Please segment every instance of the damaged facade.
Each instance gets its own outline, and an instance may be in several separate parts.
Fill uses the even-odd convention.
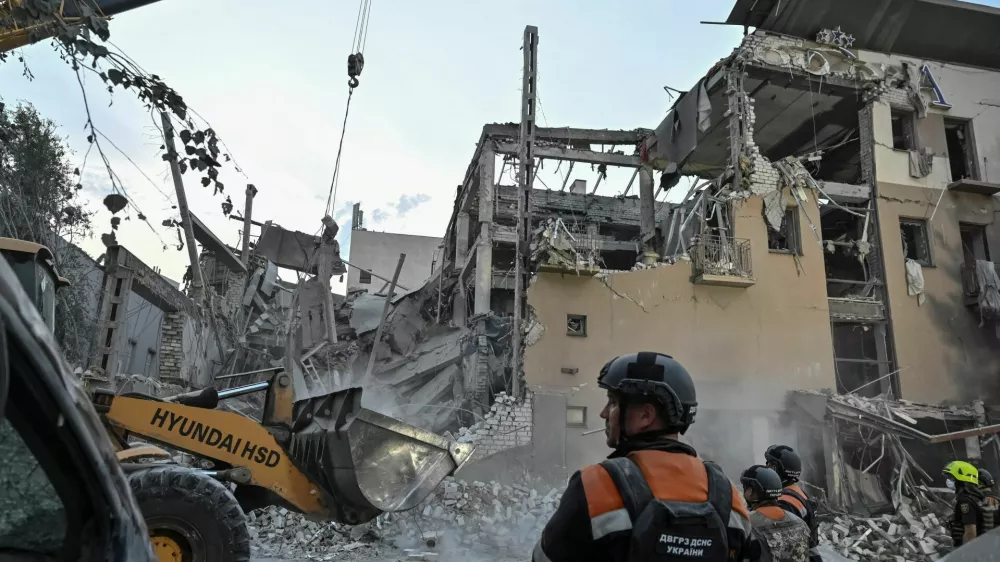
[[[882,54],[892,51],[869,24],[886,14],[859,2],[844,21],[826,0],[756,3],[738,1],[729,22],[756,27],[729,56],[711,68],[658,125],[649,130],[599,131],[568,128],[534,129],[534,158],[633,168],[638,196],[607,197],[590,194],[585,186],[531,190],[532,274],[527,293],[530,312],[520,328],[525,340],[523,371],[512,373],[512,349],[477,348],[477,380],[520,396],[519,375],[534,401],[533,461],[563,474],[604,454],[602,437],[580,433],[600,426],[604,394],[593,381],[607,358],[644,348],[670,352],[696,376],[699,393],[699,420],[689,434],[702,453],[737,474],[774,441],[796,442],[781,414],[788,391],[818,388],[870,397],[884,394],[924,402],[999,401],[996,268],[989,253],[1000,252],[1000,228],[994,224],[1000,180],[1000,147],[994,137],[1000,126],[1000,59],[976,42],[934,49],[915,35],[927,23],[924,1],[911,17],[889,20],[907,54]],[[459,191],[445,240],[444,275],[458,275],[455,291],[442,293],[442,300],[453,304],[452,322],[482,333],[482,323],[512,318],[518,188],[501,184],[505,166],[517,166],[517,125],[487,125]],[[1000,11],[948,3],[942,17],[1000,23]],[[657,203],[655,186],[688,192],[675,203]]]
[[[432,273],[440,263],[441,238],[367,230],[363,227],[363,215],[360,209],[360,205],[356,203],[350,238],[350,260],[346,279],[347,293],[359,290],[370,293],[381,294],[387,290],[400,253],[405,253],[406,257],[397,280],[397,290],[408,291],[421,285]]]

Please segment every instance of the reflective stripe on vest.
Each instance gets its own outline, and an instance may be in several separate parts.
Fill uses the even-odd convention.
[[[659,500],[693,503],[706,502],[708,498],[708,479],[704,463],[696,457],[686,454],[661,451],[643,450],[628,455],[639,466],[646,478],[653,496]],[[599,465],[591,465],[581,470],[581,479],[586,497],[592,530],[592,539],[598,540],[612,533],[631,530],[632,522],[619,492],[607,470]],[[746,537],[750,532],[749,514],[738,491],[732,487],[732,508],[727,527],[740,530]]]
[[[791,490],[803,497],[807,497],[806,495],[797,484],[784,487],[783,492],[779,497],[778,500],[789,504],[797,510],[800,517],[804,519],[808,517],[808,508],[797,498],[794,495],[784,492],[784,490]]]

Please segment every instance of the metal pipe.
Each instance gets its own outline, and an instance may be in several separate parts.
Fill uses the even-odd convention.
[[[272,367],[270,368],[253,371],[232,374],[217,376],[215,380],[227,379],[269,372],[278,371],[283,369],[283,367]]]
[[[378,346],[381,340],[387,316],[389,311],[397,281],[406,257],[405,253],[401,253],[399,257],[393,277],[390,283],[389,293],[385,300],[380,322],[378,326],[372,347],[365,375],[365,381],[371,377],[375,361]]]
[[[266,381],[225,390],[218,392],[218,398],[222,400],[230,398],[263,391],[268,389],[270,385],[270,381]]]

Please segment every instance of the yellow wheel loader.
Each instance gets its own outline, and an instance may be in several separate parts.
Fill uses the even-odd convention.
[[[473,453],[472,445],[460,444],[362,407],[360,387],[294,401],[292,375],[281,371],[268,381],[218,392],[213,388],[163,399],[139,394],[117,394],[103,390],[93,390],[94,406],[103,417],[118,449],[118,457],[141,509],[160,560],[191,562],[248,561],[250,549],[245,512],[262,506],[278,505],[322,519],[353,525],[367,522],[384,512],[409,510],[421,502],[445,477],[455,472]],[[220,400],[260,391],[267,393],[261,422],[233,412],[216,409]],[[154,446],[128,447],[130,435],[182,451],[213,463],[211,469],[199,469],[173,464],[167,452]]]
[[[458,443],[362,407],[362,389],[354,388],[296,400],[294,388],[306,388],[300,374],[277,372],[270,380],[218,392],[214,387],[166,398],[134,393],[119,394],[103,389],[91,389],[90,398],[112,440],[114,450],[145,520],[155,552],[161,562],[232,562],[249,560],[250,546],[245,514],[253,509],[274,504],[321,519],[354,525],[370,521],[383,512],[405,511],[416,506],[447,476],[453,474],[473,453],[472,445]],[[42,245],[0,237],[0,249],[51,331],[53,325],[55,289],[69,283],[56,272],[50,251]],[[261,422],[235,412],[218,409],[219,401],[258,392],[266,392]],[[155,444],[193,455],[212,468],[196,468],[175,463],[170,453]],[[132,446],[133,436],[148,444]]]

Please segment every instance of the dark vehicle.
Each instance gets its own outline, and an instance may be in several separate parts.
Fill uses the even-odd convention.
[[[61,283],[53,267],[32,267],[46,261],[39,248],[32,259],[20,261],[21,274],[49,276],[35,284],[44,294],[28,296],[6,259],[0,259],[0,561],[154,561],[147,530],[140,512],[92,403],[70,372],[55,343],[49,324],[44,320],[35,302],[46,312],[46,293]]]

